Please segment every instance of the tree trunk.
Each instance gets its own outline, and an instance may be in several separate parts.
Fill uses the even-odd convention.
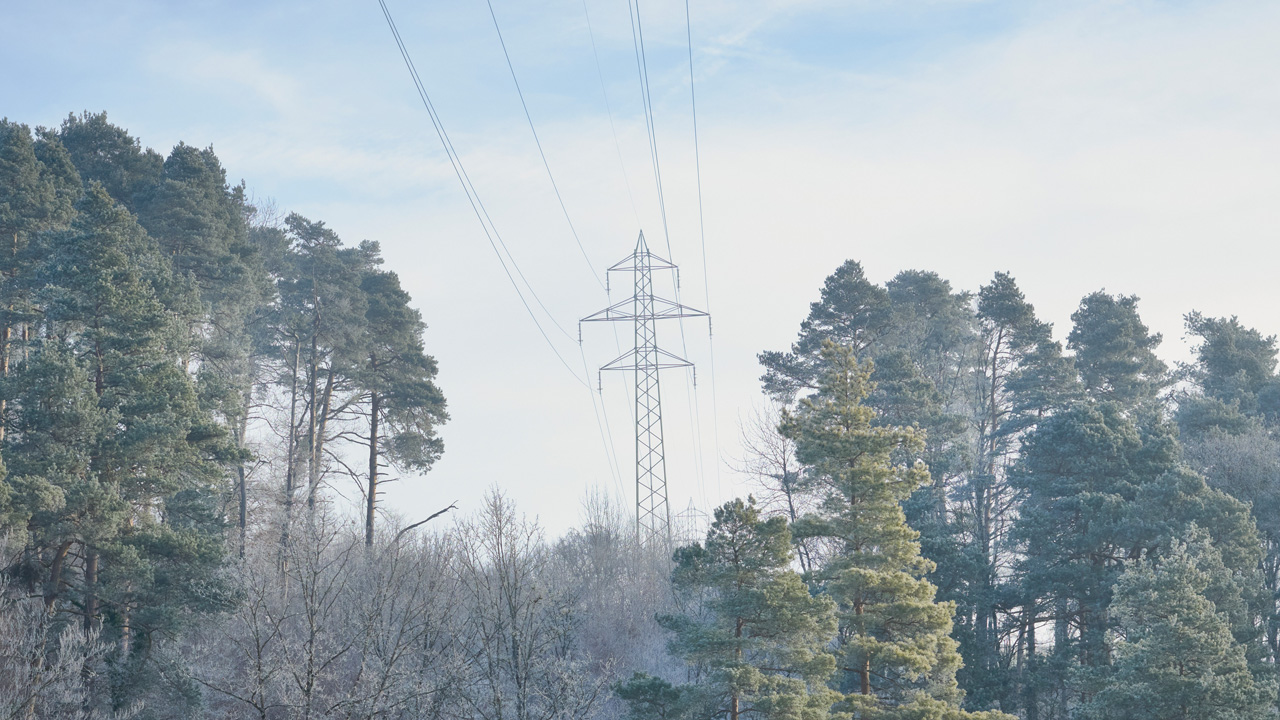
[[[132,642],[131,613],[129,606],[125,604],[122,614],[121,625],[120,652],[122,660],[127,660],[131,651]]]
[[[1026,657],[1025,671],[1023,675],[1024,707],[1026,715],[1026,720],[1039,720],[1038,693],[1036,685],[1036,676],[1038,660],[1036,653],[1035,620],[1034,613],[1029,604],[1024,612]]]
[[[738,720],[740,713],[740,700],[739,695],[736,690],[732,693],[729,720]],[[735,620],[735,639],[740,639],[742,636],[742,631],[744,623],[743,619],[740,617]],[[735,655],[737,660],[741,661],[742,657],[742,649],[739,643],[735,649]]]
[[[982,473],[980,477],[975,479],[975,506],[976,538],[981,556],[981,566],[977,569],[980,574],[975,605],[974,633],[979,655],[977,659],[978,669],[981,673],[989,673],[992,669],[993,646],[992,639],[997,634],[992,631],[994,610],[992,600],[994,595],[991,570],[993,562],[990,532],[990,519],[986,509],[989,502],[988,489],[989,475]]]
[[[239,542],[238,555],[241,559],[245,558],[247,525],[247,503],[246,472],[242,461],[237,464],[238,525],[238,538]],[[241,441],[238,437],[236,445],[240,445]]]
[[[62,571],[66,556],[74,543],[70,539],[63,542],[55,552],[52,559],[47,582],[44,591],[45,606],[47,611],[52,611],[55,602],[61,591],[61,581]]]
[[[378,462],[379,458],[378,439],[380,403],[380,396],[375,390],[371,395],[370,427],[366,519],[366,546],[373,546],[376,501],[378,485]]]
[[[863,659],[857,672],[859,676],[859,690],[860,694],[866,696],[871,694],[870,683],[870,663],[869,656]],[[854,606],[855,615],[860,617],[863,613],[863,606],[860,599]]]
[[[6,324],[0,331],[0,374],[7,378],[10,371],[10,348],[11,328]],[[7,409],[7,399],[0,398],[0,442],[5,438],[5,427],[6,423],[4,421]]]
[[[974,510],[977,524],[977,540],[980,547],[982,563],[979,593],[975,610],[975,640],[979,649],[979,669],[983,674],[995,671],[1000,653],[998,632],[996,627],[995,584],[997,563],[992,512],[993,499],[996,489],[996,476],[998,459],[998,427],[1001,413],[999,403],[1001,385],[1000,359],[1006,333],[1002,328],[996,331],[991,345],[990,366],[990,382],[987,389],[987,436],[982,451],[985,456],[976,486]]]
[[[237,496],[238,512],[237,522],[238,534],[238,556],[241,560],[245,557],[247,524],[247,477],[243,458],[238,458],[236,465],[236,478],[235,491]],[[232,429],[233,440],[237,450],[243,450],[246,427],[238,418],[234,423]]]
[[[5,326],[0,330],[0,372],[4,377],[8,377],[10,370],[10,351],[11,327],[8,323],[9,318],[6,318]],[[16,257],[18,250],[19,237],[16,231],[13,237],[12,254],[15,259],[11,264],[9,277],[11,283],[16,279]],[[5,438],[5,424],[4,420],[7,408],[7,400],[0,397],[0,442]],[[12,313],[14,304],[10,303],[7,309]]]
[[[325,388],[320,397],[317,420],[317,411],[313,410],[313,430],[314,437],[312,449],[312,459],[309,470],[308,512],[314,512],[321,475],[323,448],[327,431],[327,423],[331,409],[331,403],[335,380],[335,369],[331,366],[328,371]]]
[[[309,462],[308,467],[308,514],[313,513],[315,500],[315,485],[318,480],[318,439],[317,435],[318,425],[318,338],[320,322],[318,299],[315,299],[315,308],[310,346],[308,389],[309,424],[308,439]]]
[[[99,556],[96,550],[89,549],[86,555],[84,571],[85,596],[84,605],[84,629],[88,632],[93,631],[98,625],[98,604],[97,585],[99,566]]]
[[[300,338],[295,337],[295,351],[291,371],[290,416],[288,429],[289,435],[288,440],[287,463],[284,493],[284,520],[281,532],[281,551],[280,562],[282,569],[285,561],[284,554],[289,542],[290,525],[292,518],[293,503],[297,474],[297,401],[301,345]]]
[[[239,410],[241,414],[235,421],[233,431],[236,448],[242,455],[237,462],[237,477],[239,548],[239,556],[242,560],[245,556],[247,540],[247,472],[245,468],[243,454],[246,448],[247,429],[253,398],[253,389],[256,379],[256,365],[251,359],[245,383],[242,387],[244,391],[243,402]]]

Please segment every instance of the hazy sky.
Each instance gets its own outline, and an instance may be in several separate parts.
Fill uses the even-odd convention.
[[[699,365],[696,400],[678,371],[663,377],[672,508],[705,507],[746,489],[736,465],[740,419],[761,404],[756,353],[788,346],[825,276],[850,257],[880,282],[905,269],[936,270],[957,288],[975,290],[997,271],[1009,271],[1062,338],[1080,297],[1096,289],[1138,295],[1145,322],[1166,337],[1161,353],[1171,362],[1187,357],[1180,316],[1192,309],[1239,318],[1269,334],[1280,331],[1276,233],[1280,226],[1280,4],[1272,2],[1079,2],[690,0],[706,227],[706,274],[715,331],[715,393],[705,324],[686,324],[687,355]],[[626,376],[606,375],[602,398],[614,441],[603,443],[590,395],[556,360],[521,307],[468,205],[411,84],[376,2],[8,2],[0,20],[0,115],[34,125],[56,125],[69,111],[98,110],[162,153],[178,142],[214,147],[234,182],[243,178],[253,196],[328,223],[350,243],[377,239],[429,324],[427,337],[450,408],[444,460],[424,478],[406,478],[389,491],[389,507],[414,520],[453,500],[473,509],[487,488],[499,486],[556,533],[572,524],[590,487],[633,496],[633,445]],[[592,264],[601,269],[628,254],[641,227],[657,252],[666,253],[645,131],[627,4],[621,0],[492,1],[550,165]],[[417,67],[495,223],[536,293],[570,337],[578,319],[607,304],[574,242],[539,159],[484,0],[418,3],[388,0]],[[641,5],[673,260],[681,265],[684,302],[706,305],[699,237],[683,1],[643,0]],[[543,318],[559,350],[581,374],[619,354],[609,327],[587,326],[582,351]],[[680,332],[672,325],[661,339],[680,353]],[[599,61],[598,69],[583,7],[589,10]],[[623,298],[628,277],[619,276],[612,297]]]

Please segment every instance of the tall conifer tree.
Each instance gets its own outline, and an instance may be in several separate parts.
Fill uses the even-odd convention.
[[[812,579],[816,586],[835,601],[839,620],[838,687],[846,695],[841,708],[866,719],[1006,717],[997,713],[967,713],[959,709],[962,694],[954,678],[961,661],[950,633],[954,604],[936,602],[934,586],[923,577],[933,565],[921,556],[916,532],[908,527],[900,504],[929,477],[927,468],[919,461],[909,466],[892,462],[896,452],[919,453],[924,445],[920,433],[909,428],[876,426],[874,410],[862,404],[870,391],[871,364],[859,364],[850,348],[828,342],[822,350],[826,371],[815,394],[802,400],[796,413],[784,422],[783,432],[796,442],[799,459],[811,467],[807,477],[819,486],[823,499],[820,511],[797,522],[796,533],[823,540],[832,553]]]
[[[25,125],[0,120],[0,377],[7,377],[13,364],[16,345],[30,337],[30,324],[35,318],[31,297],[33,286],[32,270],[44,249],[31,247],[32,241],[43,231],[65,226],[74,214],[73,205],[80,195],[80,179],[56,135],[42,129],[37,131],[35,139]],[[4,400],[0,398],[0,440],[3,436]]]
[[[16,406],[6,447],[26,485],[41,489],[39,506],[31,508],[41,566],[46,568],[45,596],[51,609],[77,612],[88,629],[99,629],[118,646],[116,688],[127,696],[129,686],[142,680],[154,635],[175,630],[191,611],[219,608],[222,581],[218,579],[223,540],[218,505],[227,446],[223,432],[199,406],[194,385],[180,366],[181,331],[163,298],[176,296],[179,287],[154,243],[129,214],[93,182],[70,229],[54,235],[39,273],[42,336],[6,389]]]
[[[383,465],[407,471],[426,472],[440,456],[444,448],[435,428],[447,419],[444,397],[434,382],[437,369],[435,359],[425,353],[422,337],[425,326],[419,313],[409,305],[409,295],[401,288],[398,276],[392,272],[370,267],[361,279],[361,290],[366,298],[365,333],[361,342],[362,354],[352,370],[357,386],[365,394],[363,406],[367,419],[368,468],[365,485],[365,521],[366,543],[373,544],[375,520]],[[381,262],[376,244],[369,243],[365,253]]]
[[[1152,402],[1157,392],[1167,384],[1167,366],[1153,352],[1163,339],[1159,333],[1151,334],[1137,313],[1137,296],[1113,296],[1099,290],[1083,298],[1078,309],[1072,316],[1073,328],[1068,338],[1068,348],[1075,352],[1075,364],[1087,393],[1095,399],[1112,401],[1125,409]]]
[[[163,169],[164,157],[149,148],[144,149],[139,140],[133,137],[124,129],[110,123],[105,112],[97,113],[84,112],[79,115],[71,114],[64,120],[59,130],[59,137],[66,148],[86,188],[96,180],[109,196],[129,210],[136,211],[138,195],[149,191],[160,179]]]

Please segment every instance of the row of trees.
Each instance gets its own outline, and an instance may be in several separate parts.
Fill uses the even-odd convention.
[[[571,720],[618,717],[624,712],[610,685],[636,668],[664,676],[681,672],[666,654],[654,612],[670,608],[667,558],[634,545],[633,517],[602,500],[587,504],[582,526],[553,541],[495,490],[477,512],[435,533],[378,532],[372,545],[366,544],[363,528],[324,501],[308,522],[299,523],[282,554],[278,536],[270,527],[250,532],[246,558],[231,560],[222,578],[236,593],[222,610],[192,618],[180,631],[154,641],[148,652],[149,685],[112,704],[107,695],[118,652],[101,631],[92,633],[46,612],[42,602],[9,585],[0,594],[0,713],[13,718],[292,718]]]
[[[1280,409],[1275,340],[1230,319],[1187,315],[1187,331],[1198,340],[1195,363],[1171,371],[1153,352],[1161,340],[1140,321],[1136,298],[1094,293],[1082,299],[1064,349],[1006,273],[975,293],[957,292],[934,273],[908,271],[879,287],[851,260],[829,277],[790,351],[762,353],[764,387],[782,409],[781,422],[763,420],[747,438],[749,466],[764,484],[767,511],[790,521],[797,558],[814,592],[848,561],[848,540],[833,545],[828,530],[831,441],[818,452],[802,428],[815,403],[830,394],[828,377],[849,362],[830,349],[833,342],[875,369],[865,403],[878,414],[869,422],[883,433],[918,432],[891,454],[900,469],[919,459],[929,470],[923,485],[899,484],[903,509],[929,562],[906,573],[937,585],[939,598],[955,604],[954,636],[965,663],[958,675],[968,709],[999,710],[1034,720],[1075,717],[1106,718],[1260,717],[1275,711],[1278,608],[1274,503],[1280,494],[1274,426]],[[872,674],[868,690],[890,704],[900,681],[890,674]],[[891,593],[909,605],[916,590],[907,583]],[[891,558],[893,543],[879,539],[874,552]],[[859,624],[842,619],[840,633],[858,632]]]
[[[354,486],[364,505],[364,544],[375,543],[380,487],[391,471],[424,472],[442,452],[435,428],[447,418],[434,364],[422,345],[423,322],[393,273],[382,269],[377,243],[346,247],[325,225],[292,214],[282,221],[248,202],[243,185],[231,188],[213,150],[178,144],[166,158],[148,149],[102,115],[85,113],[48,130],[0,120],[0,454],[5,470],[0,486],[0,534],[7,538],[2,564],[10,592],[41,600],[46,642],[77,624],[80,647],[100,647],[80,675],[89,688],[84,713],[125,710],[143,698],[166,694],[161,645],[181,637],[204,616],[235,610],[246,589],[227,563],[250,556],[254,533],[270,536],[283,572],[298,551],[291,535],[313,529],[326,485]],[[30,697],[26,716],[57,716]]]
[[[403,518],[378,506],[385,482],[427,470],[443,451],[435,430],[447,417],[418,313],[371,241],[349,247],[325,224],[254,205],[226,176],[214,153],[181,144],[162,157],[98,115],[79,114],[53,130],[0,121],[0,718],[482,718],[486,720],[833,718],[883,719],[1258,718],[1275,715],[1280,632],[1280,391],[1275,340],[1230,319],[1187,315],[1197,361],[1172,370],[1159,360],[1134,298],[1094,292],[1081,302],[1064,346],[1005,273],[974,293],[958,292],[936,274],[911,270],[877,286],[851,261],[828,278],[790,351],[762,353],[765,390],[777,407],[747,432],[745,467],[759,479],[758,496],[720,506],[704,539],[675,549],[638,546],[627,515],[600,498],[588,502],[582,527],[550,540],[495,490],[486,506],[443,529],[421,524],[452,507]]]
[[[720,508],[704,543],[678,549],[672,578],[683,612],[659,619],[675,635],[670,648],[692,668],[695,681],[680,686],[639,674],[619,689],[635,718],[836,718],[996,720],[1010,717],[997,712],[963,712],[956,676],[961,660],[950,634],[955,604],[935,601],[936,588],[924,577],[934,566],[920,555],[919,534],[907,526],[901,503],[929,479],[923,462],[894,462],[894,455],[916,456],[924,449],[922,435],[913,428],[875,425],[876,412],[863,403],[870,391],[870,365],[859,365],[851,349],[827,341],[821,351],[825,368],[814,394],[803,399],[779,428],[807,469],[804,489],[819,499],[814,508],[790,524],[781,514],[764,521],[753,500],[733,501]],[[807,571],[803,577],[794,569],[792,542],[807,547]]]

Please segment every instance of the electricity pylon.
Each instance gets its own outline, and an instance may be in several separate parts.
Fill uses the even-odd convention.
[[[656,541],[671,545],[671,515],[668,503],[663,437],[659,373],[662,369],[693,367],[693,363],[658,347],[655,321],[692,317],[710,317],[709,314],[654,295],[653,288],[653,271],[676,270],[676,265],[651,253],[641,231],[634,253],[609,268],[607,272],[632,272],[634,280],[634,293],[632,297],[613,304],[603,310],[583,318],[580,322],[632,322],[634,326],[634,347],[600,368],[601,371],[612,370],[633,371],[635,375],[636,469],[636,519],[638,540],[644,544]]]

